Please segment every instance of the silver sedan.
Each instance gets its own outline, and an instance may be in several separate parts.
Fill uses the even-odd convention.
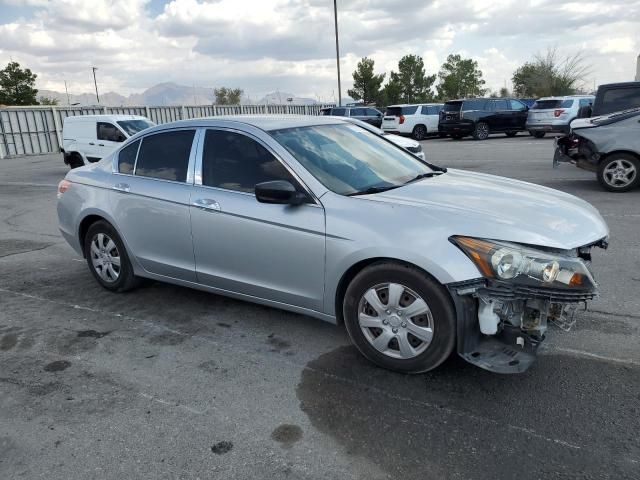
[[[424,162],[380,136],[334,117],[238,117],[184,121],[153,127],[129,139],[121,148],[97,163],[70,171],[58,187],[59,228],[70,245],[85,258],[94,277],[104,288],[116,292],[131,290],[142,277],[191,287],[309,315],[334,323],[344,323],[355,346],[369,359],[386,368],[411,373],[427,371],[440,365],[454,350],[469,362],[492,371],[506,373],[525,371],[545,337],[549,320],[570,327],[576,306],[594,297],[597,287],[589,268],[592,246],[607,247],[608,228],[595,208],[572,195],[510,179],[443,168]]]

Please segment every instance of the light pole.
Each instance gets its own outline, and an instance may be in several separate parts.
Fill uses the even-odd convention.
[[[100,104],[100,103],[97,84],[95,71],[97,70],[97,67],[92,67],[94,82],[96,94],[97,99],[97,103]]]
[[[341,90],[340,67],[340,57],[339,48],[338,29],[337,6],[337,0],[334,0],[334,15],[335,31],[336,53],[337,70],[338,84],[338,106],[341,106]]]

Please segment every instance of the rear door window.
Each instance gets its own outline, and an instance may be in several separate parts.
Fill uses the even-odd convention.
[[[366,116],[367,114],[367,109],[365,108],[356,108],[351,110],[351,116]]]
[[[331,112],[331,115],[336,116],[347,116],[346,113],[346,109],[344,108],[333,108]]]
[[[493,100],[488,103],[492,106],[492,110],[496,111],[500,111],[511,110],[510,105],[508,101],[504,99],[496,99],[498,100]]]
[[[487,108],[486,103],[488,102],[484,99],[474,99],[470,100],[466,100],[464,101],[462,106],[462,110],[466,111],[475,110],[483,110]]]
[[[133,174],[135,163],[136,157],[138,152],[138,148],[140,144],[140,140],[138,140],[133,143],[129,145],[122,149],[118,155],[118,172],[124,174]]]
[[[186,181],[189,159],[194,136],[196,130],[178,130],[154,134],[144,137],[139,151],[135,174],[139,176],[182,182]]]
[[[366,111],[366,115],[369,116],[377,116],[381,113],[377,110],[372,108],[367,108]]]

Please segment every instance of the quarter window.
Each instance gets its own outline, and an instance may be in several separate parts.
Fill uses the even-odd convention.
[[[233,132],[218,130],[208,130],[205,137],[202,162],[202,177],[203,185],[248,193],[253,193],[257,183],[275,180],[285,180],[297,186],[297,183],[281,162],[277,159],[259,143],[245,135]]]
[[[190,153],[195,132],[194,130],[180,130],[150,135],[143,138],[139,153],[135,174],[141,176],[182,182],[186,182]]]
[[[119,173],[128,174],[132,174],[134,169],[135,162],[138,150],[140,144],[140,140],[138,140],[133,143],[129,145],[122,149],[118,155],[118,169]]]
[[[97,122],[97,138],[98,140],[118,142],[122,142],[127,139],[124,134],[114,125],[110,123],[102,122]]]

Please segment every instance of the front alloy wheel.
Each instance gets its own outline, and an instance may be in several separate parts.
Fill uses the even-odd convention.
[[[378,262],[366,268],[356,275],[347,288],[343,303],[343,316],[346,328],[353,343],[364,356],[381,367],[406,373],[420,373],[436,368],[450,355],[454,348],[456,335],[456,317],[450,296],[444,287],[425,272],[412,266],[394,262]]]
[[[640,161],[631,155],[627,154],[616,154],[602,161],[598,169],[598,179],[600,183],[606,190],[614,192],[624,192],[632,189],[640,183],[640,178],[639,174],[640,166]]]

